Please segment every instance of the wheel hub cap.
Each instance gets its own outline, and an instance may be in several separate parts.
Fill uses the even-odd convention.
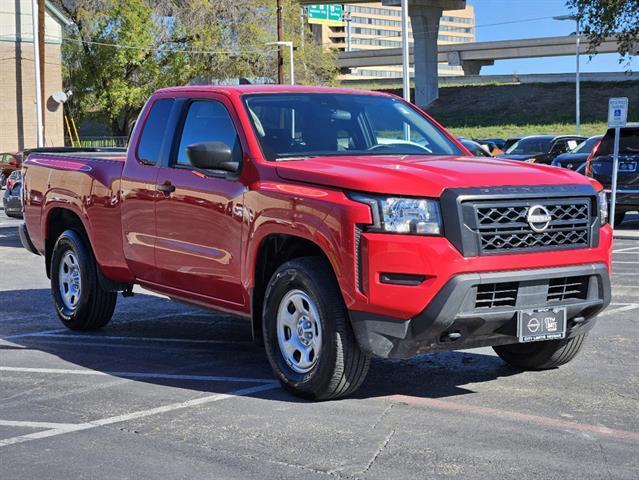
[[[322,344],[322,336],[321,323],[317,307],[308,295],[300,290],[292,290],[285,295],[280,303],[278,310],[277,325],[278,344],[282,355],[287,364],[295,371],[299,373],[307,373],[316,365],[319,358]]]
[[[69,251],[64,254],[60,264],[59,271],[59,288],[63,305],[70,310],[74,310],[77,306],[80,299],[81,289],[81,277],[79,264],[76,256],[73,252]]]

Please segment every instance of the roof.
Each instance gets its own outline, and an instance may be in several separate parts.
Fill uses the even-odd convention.
[[[64,26],[70,26],[73,22],[66,17],[58,8],[53,5],[50,1],[46,0],[45,5],[46,11],[55,18],[58,22]]]
[[[239,85],[223,86],[207,85],[205,86],[197,85],[190,86],[170,87],[158,90],[156,93],[167,93],[188,91],[193,92],[215,92],[238,95],[256,93],[322,93],[345,94],[359,94],[387,96],[390,94],[378,92],[350,88],[296,85]]]
[[[584,139],[589,138],[582,135],[578,135],[577,134],[573,135],[529,135],[521,138],[524,139],[528,139],[532,138],[548,140],[552,140],[562,138],[582,138]]]

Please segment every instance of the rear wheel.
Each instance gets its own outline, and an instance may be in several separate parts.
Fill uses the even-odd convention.
[[[507,345],[493,347],[494,350],[502,359],[513,367],[525,370],[543,370],[555,368],[565,364],[574,359],[580,350],[586,337],[586,333],[567,339]]]
[[[104,290],[98,280],[95,260],[82,236],[71,230],[67,230],[57,240],[53,250],[51,262],[51,289],[54,302],[58,315],[64,325],[71,330],[87,331],[100,329],[110,321],[114,311],[117,299],[117,293]]]
[[[276,375],[284,387],[296,395],[315,400],[334,399],[348,395],[356,390],[364,380],[369,366],[369,357],[361,351],[352,331],[347,312],[332,270],[323,259],[316,257],[305,257],[286,262],[274,273],[267,288],[263,316],[263,336],[268,359]]]

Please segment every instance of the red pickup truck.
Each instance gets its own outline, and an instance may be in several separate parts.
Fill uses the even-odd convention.
[[[110,321],[119,291],[129,296],[135,283],[178,300],[243,316],[251,322],[255,341],[263,343],[276,377],[294,394],[313,399],[337,398],[353,392],[364,380],[371,356],[404,358],[425,352],[492,346],[503,360],[520,369],[548,369],[566,363],[576,355],[597,314],[609,304],[612,232],[607,222],[606,198],[599,183],[568,170],[497,159],[471,157],[459,142],[425,113],[392,95],[343,89],[272,86],[170,88],[156,92],[141,112],[126,155],[89,152],[31,155],[24,167],[25,224],[19,230],[25,248],[44,256],[57,312],[64,325],[73,330],[96,330]]]

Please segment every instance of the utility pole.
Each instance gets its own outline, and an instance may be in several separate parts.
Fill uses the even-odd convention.
[[[277,28],[277,37],[278,51],[277,58],[278,70],[277,68],[278,76],[278,84],[284,84],[284,71],[282,51],[283,32],[282,15],[282,7],[281,0],[276,0],[276,6]]]
[[[38,0],[38,40],[40,56],[39,57],[40,79],[40,95],[41,101],[43,138],[45,135],[46,124],[45,115],[46,111],[45,100],[46,97],[45,92],[45,60],[46,56],[45,45],[45,0]]]
[[[44,145],[43,120],[42,97],[40,70],[40,59],[41,53],[39,48],[38,33],[39,30],[38,25],[38,0],[32,0],[32,28],[34,52],[35,82],[36,118],[36,126],[37,138],[36,147],[43,147]]]

